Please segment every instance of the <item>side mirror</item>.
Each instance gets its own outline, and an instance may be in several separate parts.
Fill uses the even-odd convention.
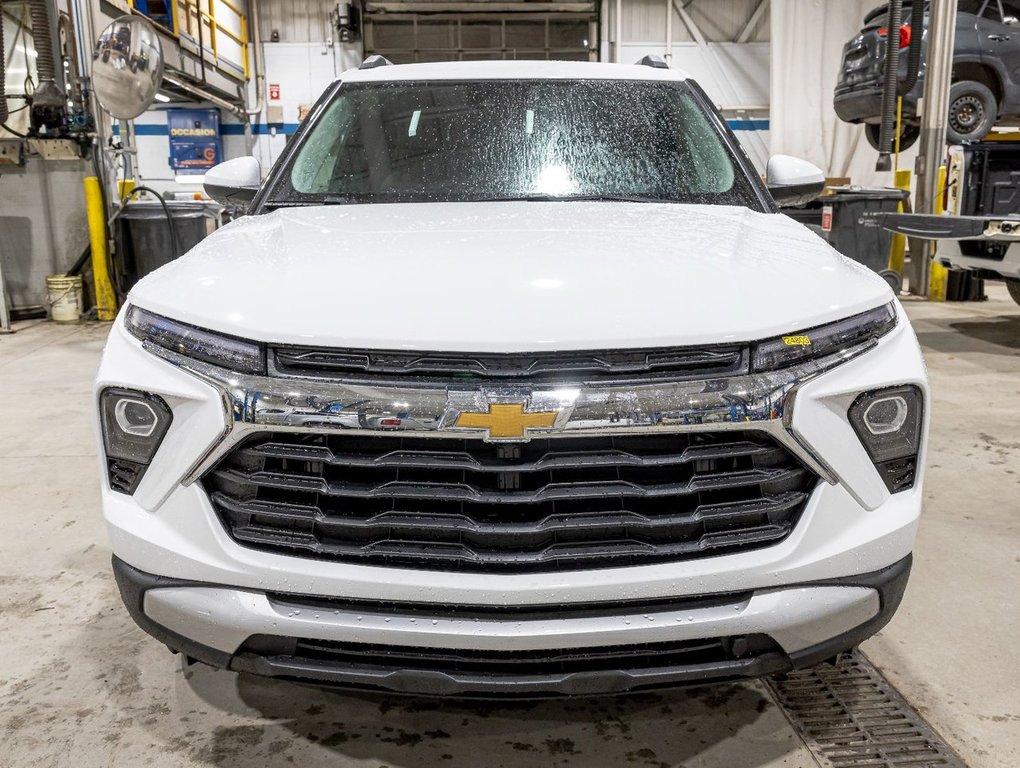
[[[1008,15],[1003,17],[1002,24],[1009,26],[1015,26],[1020,25],[1020,20],[1015,16]]]
[[[203,186],[207,195],[221,204],[228,206],[246,207],[253,199],[261,184],[261,167],[259,161],[253,157],[247,156],[230,160],[215,166],[206,173]]]
[[[816,166],[806,161],[786,155],[774,155],[768,162],[766,176],[766,184],[775,201],[782,207],[802,205],[815,199],[823,192],[825,184],[824,173]]]

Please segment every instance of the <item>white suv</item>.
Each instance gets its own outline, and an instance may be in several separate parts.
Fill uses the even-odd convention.
[[[388,65],[376,58],[330,86],[261,186],[254,159],[236,159],[209,173],[206,187],[221,199],[248,205],[247,214],[138,284],[112,330],[95,386],[102,459],[103,503],[114,551],[114,570],[128,610],[141,627],[176,651],[211,665],[293,680],[437,695],[520,696],[609,693],[780,672],[832,657],[878,631],[895,612],[905,586],[922,499],[928,389],[916,336],[886,283],[783,215],[698,85],[662,66],[543,62]],[[786,157],[769,167],[778,198],[816,193],[821,174]]]

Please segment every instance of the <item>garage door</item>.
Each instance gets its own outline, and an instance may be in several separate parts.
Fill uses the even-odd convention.
[[[367,2],[365,9],[365,55],[379,53],[395,63],[463,60],[524,59],[597,60],[598,14],[595,3],[497,2],[467,2],[451,3],[395,2]]]

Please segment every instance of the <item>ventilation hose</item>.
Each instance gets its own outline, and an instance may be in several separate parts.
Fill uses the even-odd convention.
[[[56,68],[51,31],[48,0],[29,0],[34,44],[37,55],[36,64],[40,83],[55,79]]]
[[[900,29],[902,22],[902,0],[890,0],[887,15],[887,31],[884,81],[879,139],[880,154],[876,166],[876,171],[890,171],[892,166],[891,158],[894,136],[897,99]]]
[[[37,55],[36,63],[39,81],[31,100],[31,124],[33,133],[40,134],[60,129],[64,123],[66,110],[64,91],[57,81],[58,73],[54,49],[54,28],[51,23],[49,0],[29,0],[31,15],[33,37]],[[58,74],[63,81],[62,71]]]
[[[2,8],[3,4],[0,0],[0,124],[5,123],[9,115],[5,87],[5,74],[6,55],[4,42]]]
[[[897,94],[901,97],[906,96],[915,86],[919,76],[922,54],[925,3],[919,0],[915,0],[911,8],[911,15],[910,24],[911,34],[908,52],[908,67],[905,80],[899,84]]]

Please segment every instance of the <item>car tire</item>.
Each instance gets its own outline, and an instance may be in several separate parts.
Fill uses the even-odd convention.
[[[995,96],[988,87],[978,82],[965,80],[954,83],[951,88],[949,99],[949,112],[947,124],[947,142],[953,144],[981,140],[990,132],[998,116],[998,104]]]
[[[1005,282],[1007,289],[1014,302],[1020,305],[1020,279],[1007,279]]]
[[[903,276],[897,271],[889,269],[878,271],[879,276],[886,280],[890,287],[897,296],[903,290]]]
[[[919,137],[920,131],[920,126],[908,123],[901,124],[900,141],[900,150],[904,151],[914,145]],[[871,147],[877,151],[880,151],[879,141],[880,131],[880,126],[877,124],[865,124],[865,135]]]

